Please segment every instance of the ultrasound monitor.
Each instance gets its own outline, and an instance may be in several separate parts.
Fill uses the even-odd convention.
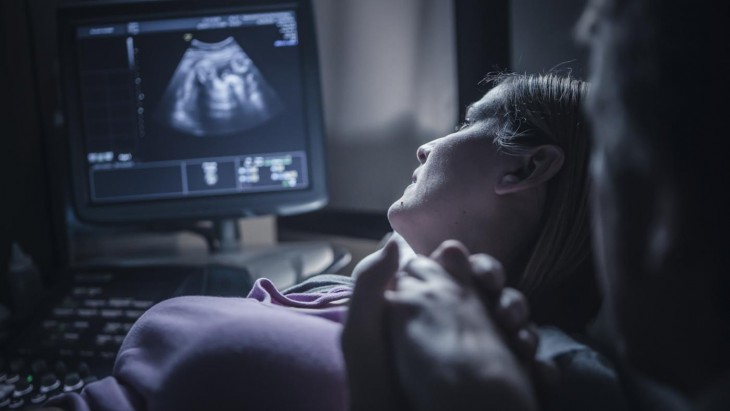
[[[63,151],[53,150],[53,181],[69,181],[63,212],[70,202],[83,226],[67,214],[64,226],[69,243],[54,286],[36,292],[43,297],[26,325],[14,320],[13,335],[0,343],[0,363],[8,358],[10,365],[7,381],[17,385],[0,384],[0,409],[33,407],[58,391],[80,391],[86,382],[111,375],[116,355],[133,323],[156,302],[182,295],[246,296],[256,278],[266,277],[281,289],[344,260],[335,256],[335,248],[323,242],[278,245],[264,250],[201,246],[200,241],[177,242],[180,232],[199,220],[219,221],[228,233],[235,218],[255,214],[294,214],[322,206],[326,201],[323,137],[317,57],[310,0],[266,1],[239,0],[235,3],[215,1],[84,1],[74,6],[59,2],[59,64],[63,99],[68,167],[55,168]],[[153,230],[165,219],[174,233]],[[0,382],[6,382],[4,370],[0,364]],[[59,140],[48,140],[55,149]],[[24,281],[27,292],[33,281]]]
[[[80,220],[93,223],[155,222],[163,220],[212,220],[260,214],[288,215],[321,208],[327,200],[322,112],[316,43],[311,5],[308,0],[283,1],[193,2],[164,1],[83,5],[59,10],[60,54],[67,124],[72,204]]]

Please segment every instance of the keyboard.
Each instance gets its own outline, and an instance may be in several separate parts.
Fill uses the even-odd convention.
[[[175,296],[196,295],[246,296],[252,285],[252,278],[245,269],[213,265],[199,266],[173,265],[172,266],[89,267],[76,270],[68,276],[69,280],[49,295],[46,304],[40,308],[39,314],[0,354],[0,410],[33,408],[40,405],[49,397],[62,392],[79,391],[88,383],[110,375],[117,352],[130,328],[145,311],[158,302]]]

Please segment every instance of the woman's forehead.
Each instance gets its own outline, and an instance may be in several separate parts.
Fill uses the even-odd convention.
[[[471,104],[467,109],[467,116],[471,119],[480,119],[492,117],[496,114],[503,105],[506,97],[506,87],[502,85],[497,85],[497,86],[488,91],[481,99]]]

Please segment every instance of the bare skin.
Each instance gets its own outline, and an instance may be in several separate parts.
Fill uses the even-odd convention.
[[[412,408],[422,410],[486,408],[514,404],[516,409],[536,409],[536,396],[529,379],[535,365],[534,355],[537,345],[537,336],[528,320],[529,314],[525,298],[519,291],[504,287],[505,279],[500,263],[485,254],[469,255],[464,246],[455,241],[446,241],[428,258],[419,256],[398,272],[398,247],[393,240],[384,247],[382,253],[363,268],[356,285],[342,339],[350,384],[351,410],[400,410]]]
[[[498,85],[469,107],[464,124],[454,132],[425,144],[416,150],[419,164],[403,194],[389,209],[388,218],[397,236],[417,255],[404,262],[395,241],[359,264],[353,275],[357,280],[342,338],[343,349],[349,378],[352,410],[451,409],[457,405],[450,398],[460,397],[458,407],[497,406],[501,409],[513,399],[516,408],[536,409],[536,395],[530,384],[533,371],[549,367],[535,366],[536,331],[528,322],[529,314],[525,297],[519,291],[506,287],[505,271],[520,274],[525,250],[531,247],[541,223],[548,183],[562,168],[565,158],[563,149],[553,144],[538,145],[517,153],[505,153],[494,144],[504,125],[498,109],[504,104],[508,89]]]
[[[494,116],[494,107],[503,103],[503,87],[497,86],[469,107],[464,125],[451,134],[434,140],[419,147],[416,153],[420,165],[412,174],[412,184],[406,187],[401,198],[393,203],[387,213],[393,229],[399,233],[416,253],[428,256],[446,239],[457,239],[473,253],[485,253],[499,260],[506,268],[508,273],[519,272],[518,266],[523,263],[522,251],[532,243],[542,215],[548,183],[561,168],[564,162],[564,153],[558,146],[549,144],[537,146],[522,155],[510,155],[499,150],[493,141],[502,128],[499,118]]]

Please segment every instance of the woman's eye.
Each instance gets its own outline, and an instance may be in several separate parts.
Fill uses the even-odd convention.
[[[469,119],[467,119],[455,127],[455,131],[459,131],[471,125],[471,123]]]

